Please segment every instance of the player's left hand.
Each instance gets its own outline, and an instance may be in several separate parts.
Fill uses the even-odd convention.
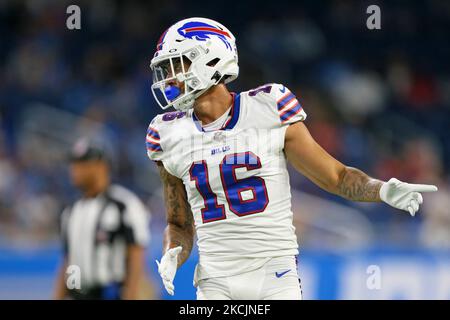
[[[158,271],[163,281],[164,286],[166,290],[170,295],[174,295],[174,289],[173,281],[177,270],[178,262],[178,255],[182,250],[182,246],[177,246],[179,247],[172,248],[167,251],[162,258],[160,262],[156,260],[158,267]]]
[[[395,208],[407,211],[413,216],[418,211],[419,207],[423,202],[423,198],[420,192],[434,192],[438,190],[437,186],[432,185],[418,184],[411,184],[403,182],[395,178],[391,178],[389,181],[384,183],[380,189],[380,199]]]

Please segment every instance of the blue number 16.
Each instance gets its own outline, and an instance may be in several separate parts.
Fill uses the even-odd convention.
[[[264,211],[267,206],[269,201],[265,182],[263,178],[254,176],[246,178],[237,179],[235,171],[239,168],[245,168],[249,171],[261,168],[261,162],[259,158],[251,152],[245,152],[226,155],[219,166],[222,185],[229,208],[235,215],[242,216],[258,213]],[[212,191],[209,180],[207,163],[204,160],[195,162],[191,165],[190,172],[190,177],[191,181],[195,181],[196,187],[204,201],[204,206],[201,210],[203,223],[226,219],[225,209],[223,205],[218,204],[217,195]],[[246,191],[251,192],[252,196],[248,199],[244,200],[241,194]]]

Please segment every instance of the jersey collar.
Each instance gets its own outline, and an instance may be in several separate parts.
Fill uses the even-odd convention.
[[[240,94],[235,94],[237,93],[232,92],[232,99],[233,97],[231,112],[230,110],[231,117],[225,123],[220,130],[230,130],[234,128],[238,121],[240,113]],[[202,132],[205,132],[201,125],[201,123],[196,116],[194,112],[192,112],[192,118],[197,129]]]

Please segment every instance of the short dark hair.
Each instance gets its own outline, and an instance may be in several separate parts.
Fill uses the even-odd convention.
[[[96,141],[86,138],[80,138],[75,142],[70,151],[68,157],[69,162],[76,162],[94,160],[102,160],[108,162],[111,160],[106,149],[104,145]]]

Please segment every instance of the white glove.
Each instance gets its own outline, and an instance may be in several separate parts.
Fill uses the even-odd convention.
[[[164,286],[166,290],[170,295],[174,295],[174,288],[173,281],[177,270],[178,260],[177,258],[179,253],[182,251],[182,246],[177,246],[179,247],[172,248],[167,251],[161,259],[161,261],[156,260],[158,267],[158,271],[162,279]]]
[[[391,178],[389,181],[384,183],[380,189],[380,192],[379,192],[381,200],[393,207],[403,210],[408,211],[413,217],[418,210],[419,206],[423,203],[423,198],[420,192],[434,192],[438,190],[437,186],[432,185],[418,184],[411,184],[400,181],[395,178]]]

